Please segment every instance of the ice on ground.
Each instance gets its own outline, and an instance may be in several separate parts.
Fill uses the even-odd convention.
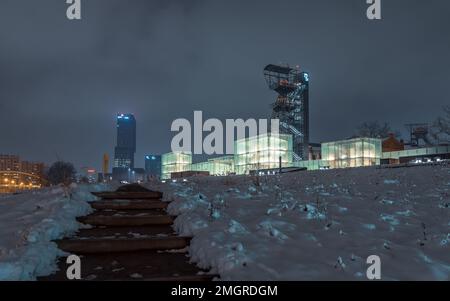
[[[249,233],[249,232],[243,225],[238,222],[234,220],[231,220],[229,223],[229,225],[228,232],[234,234],[244,234],[244,235]]]
[[[376,228],[377,227],[373,224],[364,224],[364,226],[363,224],[364,228],[371,230],[375,230]]]
[[[384,184],[388,185],[399,184],[399,181],[397,180],[393,180],[385,179],[384,182]]]
[[[73,184],[68,188],[58,187],[48,188],[11,195],[4,195],[0,197],[0,280],[33,280],[40,276],[48,275],[57,270],[56,263],[57,257],[64,255],[52,241],[72,234],[80,228],[81,224],[76,221],[76,217],[88,214],[92,210],[88,203],[95,200],[94,196],[89,193],[93,191],[98,191],[106,189],[103,185],[77,185]]]
[[[197,177],[182,183],[150,183],[149,188],[163,191],[166,200],[173,201],[169,206],[169,214],[179,215],[175,221],[175,228],[180,234],[193,236],[189,250],[191,261],[201,267],[220,274],[222,280],[365,280],[368,266],[366,260],[371,254],[380,256],[382,263],[382,280],[450,280],[450,208],[444,204],[450,204],[450,165],[392,169],[363,168],[291,173],[278,176],[263,176],[257,181],[251,176]]]

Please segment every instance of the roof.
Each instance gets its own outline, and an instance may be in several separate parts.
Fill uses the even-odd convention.
[[[268,64],[264,69],[264,71],[274,72],[284,74],[289,74],[293,69],[289,67],[284,67],[271,64]]]

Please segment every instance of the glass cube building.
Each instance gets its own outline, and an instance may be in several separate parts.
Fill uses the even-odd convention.
[[[273,169],[279,167],[279,161],[281,156],[281,163],[282,167],[288,167],[292,166],[293,158],[293,146],[292,135],[280,134],[270,134],[266,134],[235,141],[234,148],[234,167],[235,173],[239,175],[248,174],[252,171],[264,169]]]
[[[324,143],[323,142],[321,151],[322,155],[322,165],[331,168],[346,168],[379,165],[382,155],[382,143],[381,139],[369,138],[356,138],[354,139]]]
[[[203,162],[192,164],[191,171],[206,171],[210,173],[210,175],[219,176],[225,176],[234,173],[234,156],[226,156],[210,159],[206,162]]]
[[[161,179],[171,179],[171,173],[178,172],[190,171],[192,163],[192,154],[188,152],[173,152],[171,153],[163,154],[161,158]]]
[[[162,179],[171,179],[171,173],[177,172],[194,171],[205,171],[214,176],[224,176],[232,174],[243,175],[257,171],[275,169],[279,168],[280,160],[281,159],[281,168],[298,167],[304,167],[310,170],[345,168],[360,167],[380,165],[383,156],[382,149],[382,143],[381,139],[368,138],[360,138],[324,143],[322,143],[321,151],[322,159],[318,160],[302,161],[294,162],[293,157],[293,140],[292,135],[282,134],[269,134],[271,133],[234,141],[234,155],[226,156],[210,159],[208,161],[192,164],[192,153],[180,152],[170,153],[162,155]],[[397,154],[391,154],[392,157]]]
[[[324,169],[329,167],[326,161],[320,160],[309,160],[307,161],[297,161],[293,163],[293,165],[294,167],[305,168],[310,171],[311,170],[317,170]]]

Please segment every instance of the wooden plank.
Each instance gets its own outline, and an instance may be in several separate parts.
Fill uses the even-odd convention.
[[[99,210],[103,210],[107,209],[114,210],[137,210],[158,209],[164,209],[168,207],[168,203],[160,201],[150,201],[146,200],[146,201],[133,200],[125,201],[116,201],[111,200],[107,201],[97,201],[90,204],[92,208]]]
[[[143,238],[135,235],[140,235],[153,237],[176,236],[173,228],[169,225],[153,225],[149,226],[128,226],[114,227],[94,227],[90,229],[82,229],[78,230],[76,238],[109,238],[114,237],[121,238]]]
[[[155,238],[135,239],[70,239],[58,241],[56,243],[61,250],[74,254],[87,254],[104,253],[127,252],[161,250],[167,250],[182,249],[188,246],[191,238],[187,237],[166,237],[162,238],[156,237]]]
[[[103,199],[120,199],[124,200],[129,199],[161,199],[163,195],[162,192],[153,191],[149,191],[147,192],[91,192],[91,194]]]
[[[139,226],[162,225],[169,225],[173,224],[174,217],[166,215],[156,215],[152,216],[92,216],[80,217],[76,219],[82,223],[91,225],[96,226],[111,226],[115,227],[122,226]]]
[[[181,276],[167,277],[160,277],[150,278],[136,279],[140,281],[159,282],[167,282],[165,281],[174,282],[181,282],[179,281],[188,282],[196,282],[211,281],[215,278],[220,278],[220,276],[218,275],[211,275],[206,274],[202,275]],[[124,281],[128,281],[131,279],[124,279]]]

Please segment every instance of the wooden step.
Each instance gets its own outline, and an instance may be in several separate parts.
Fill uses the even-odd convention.
[[[108,216],[121,217],[126,216],[139,217],[147,217],[152,216],[167,215],[167,213],[163,210],[165,209],[160,209],[130,210],[123,210],[109,209],[106,209],[102,210],[96,210],[92,213],[88,215],[89,217],[98,216]]]
[[[127,238],[140,238],[135,235],[149,236],[154,237],[158,236],[162,237],[169,236],[177,236],[173,229],[170,225],[153,225],[151,226],[137,226],[109,227],[96,227],[89,229],[80,229],[77,233],[77,238],[109,238],[113,237],[120,238],[118,237]]]
[[[87,254],[104,253],[127,252],[163,250],[169,250],[182,249],[188,246],[191,238],[187,237],[154,237],[156,238],[134,239],[70,239],[58,241],[56,243],[61,250],[74,254]]]
[[[166,281],[173,282],[196,282],[211,281],[215,278],[219,278],[221,276],[217,275],[211,275],[205,274],[203,275],[198,275],[184,276],[164,277],[160,277],[150,278],[138,279],[141,281],[155,281],[168,282]]]
[[[115,191],[117,192],[90,192],[94,195],[100,198],[105,199],[118,199],[122,200],[137,199],[161,199],[163,195],[162,192],[153,191],[143,192],[119,192]]]
[[[173,224],[174,217],[166,215],[140,216],[96,216],[92,216],[80,217],[76,219],[82,223],[91,225],[96,226],[110,226],[114,227],[127,226],[139,226],[162,225],[169,225]]]
[[[190,264],[190,260],[186,253],[165,252],[160,250],[149,251],[145,250],[143,251],[110,253],[80,254],[82,263],[81,274],[82,280],[107,281],[161,281],[166,279],[172,281],[185,279],[188,281],[199,281],[205,278],[210,281],[219,275],[209,275],[207,270],[203,270],[199,268],[194,264]],[[57,264],[60,271],[50,276],[37,278],[38,280],[53,281],[67,281],[66,272],[68,265],[66,262],[66,257],[60,257]],[[141,277],[134,277],[131,275],[138,275]]]
[[[117,201],[111,200],[106,201],[97,201],[90,204],[92,208],[99,210],[111,209],[112,210],[136,210],[157,209],[163,209],[167,208],[168,204],[167,202],[158,201],[140,200],[121,200]]]

